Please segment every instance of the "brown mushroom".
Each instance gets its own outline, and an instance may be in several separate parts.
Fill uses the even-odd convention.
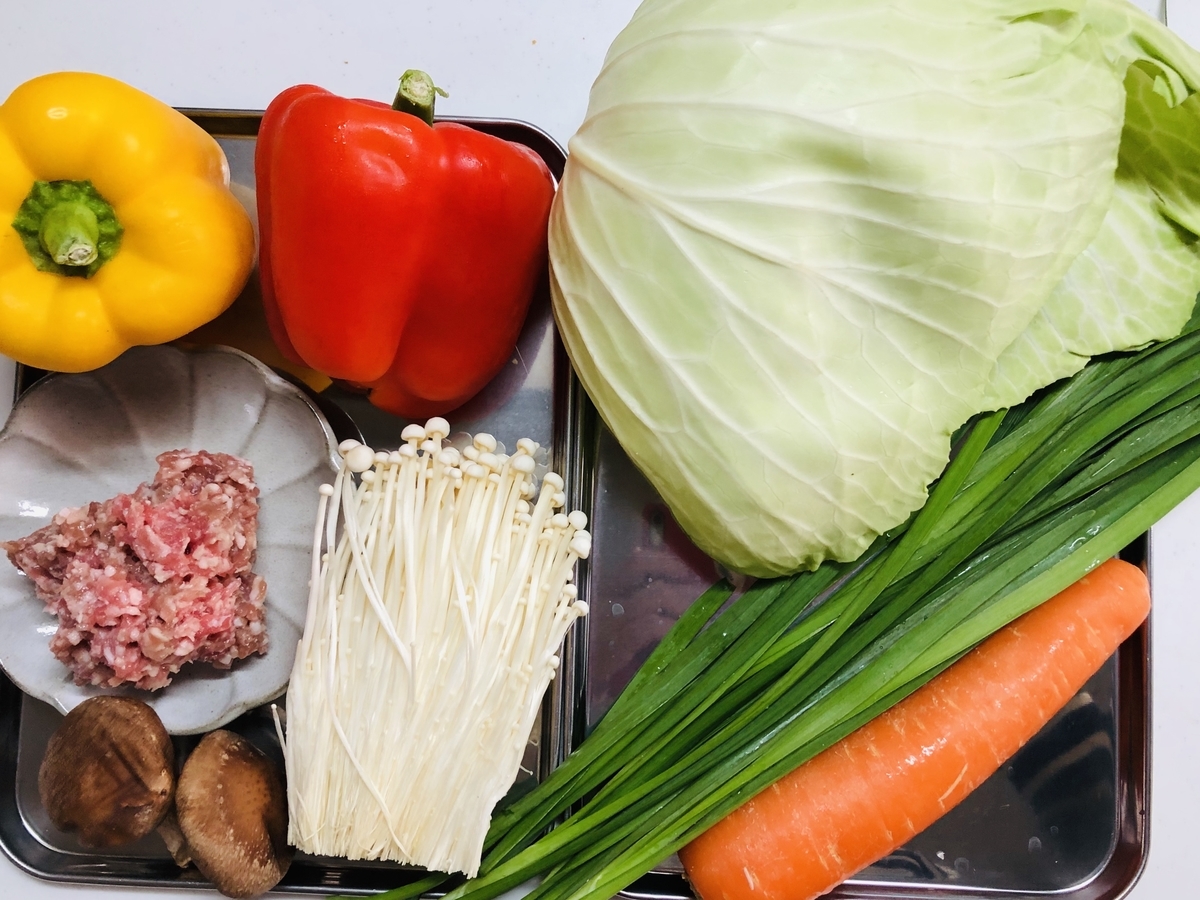
[[[71,711],[49,741],[38,775],[40,799],[54,825],[65,832],[77,832],[81,843],[96,848],[110,847],[140,839],[156,828],[169,810],[175,786],[174,753],[171,740],[156,713],[147,704],[131,698],[105,696],[89,698]]]
[[[287,844],[287,815],[285,790],[276,765],[252,744],[232,732],[221,730],[207,734],[185,762],[176,787],[177,818],[193,862],[223,895],[239,898],[258,896],[276,885],[286,872],[294,852]]]

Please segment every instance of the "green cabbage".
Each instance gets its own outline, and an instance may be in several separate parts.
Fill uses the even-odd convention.
[[[951,434],[975,413],[1020,401],[1038,388],[1077,370],[1094,354],[1172,337],[1185,324],[1200,286],[1200,97],[1200,57],[1157,22],[1120,0],[646,0],[613,45],[591,94],[586,120],[574,138],[549,227],[555,315],[573,364],[608,426],[701,549],[736,570],[768,576],[813,567],[827,557],[848,561],[922,505],[947,460]]]

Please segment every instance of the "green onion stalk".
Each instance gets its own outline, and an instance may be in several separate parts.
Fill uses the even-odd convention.
[[[452,886],[447,900],[487,900],[538,876],[531,900],[606,898],[625,887],[776,780],[904,698],[1001,627],[1045,601],[1127,545],[1200,485],[1200,318],[1194,318],[1177,338],[1135,352],[1104,356],[1017,407],[979,415],[961,431],[952,460],[920,510],[853,563],[828,562],[811,572],[756,583],[736,596],[728,581],[710,587],[678,620],[591,734],[537,788],[496,808],[478,877]],[[448,877],[436,873],[382,895],[387,900],[404,900],[444,884]]]

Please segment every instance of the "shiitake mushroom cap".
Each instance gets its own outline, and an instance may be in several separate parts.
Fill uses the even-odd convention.
[[[171,806],[175,786],[174,753],[171,739],[155,712],[147,704],[132,698],[109,696],[91,697],[69,712],[50,740],[39,770],[38,785],[42,803],[55,827],[77,834],[82,845],[103,849],[134,841],[154,831]]]
[[[234,898],[255,897],[273,888],[288,870],[294,851],[287,843],[287,796],[277,766],[250,742],[230,731],[218,730],[206,735],[188,757],[179,776],[175,802],[179,826],[185,838],[193,862],[221,893]]]

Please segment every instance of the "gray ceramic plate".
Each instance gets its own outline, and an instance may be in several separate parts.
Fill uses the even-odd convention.
[[[57,511],[130,491],[154,475],[156,454],[179,447],[231,453],[250,460],[261,492],[256,571],[266,580],[269,651],[222,671],[203,663],[186,665],[169,686],[154,692],[124,690],[151,703],[171,733],[192,734],[216,728],[248,709],[279,696],[286,687],[305,615],[309,563],[319,484],[332,479],[337,446],[327,421],[304,393],[249,356],[225,347],[186,351],[166,346],[131,349],[116,361],[91,373],[49,376],[20,398],[0,436],[0,540],[21,537],[45,525]],[[66,667],[54,658],[47,646],[57,621],[43,609],[26,577],[0,557],[0,664],[18,687],[66,712],[91,695],[115,692],[75,685]]]

